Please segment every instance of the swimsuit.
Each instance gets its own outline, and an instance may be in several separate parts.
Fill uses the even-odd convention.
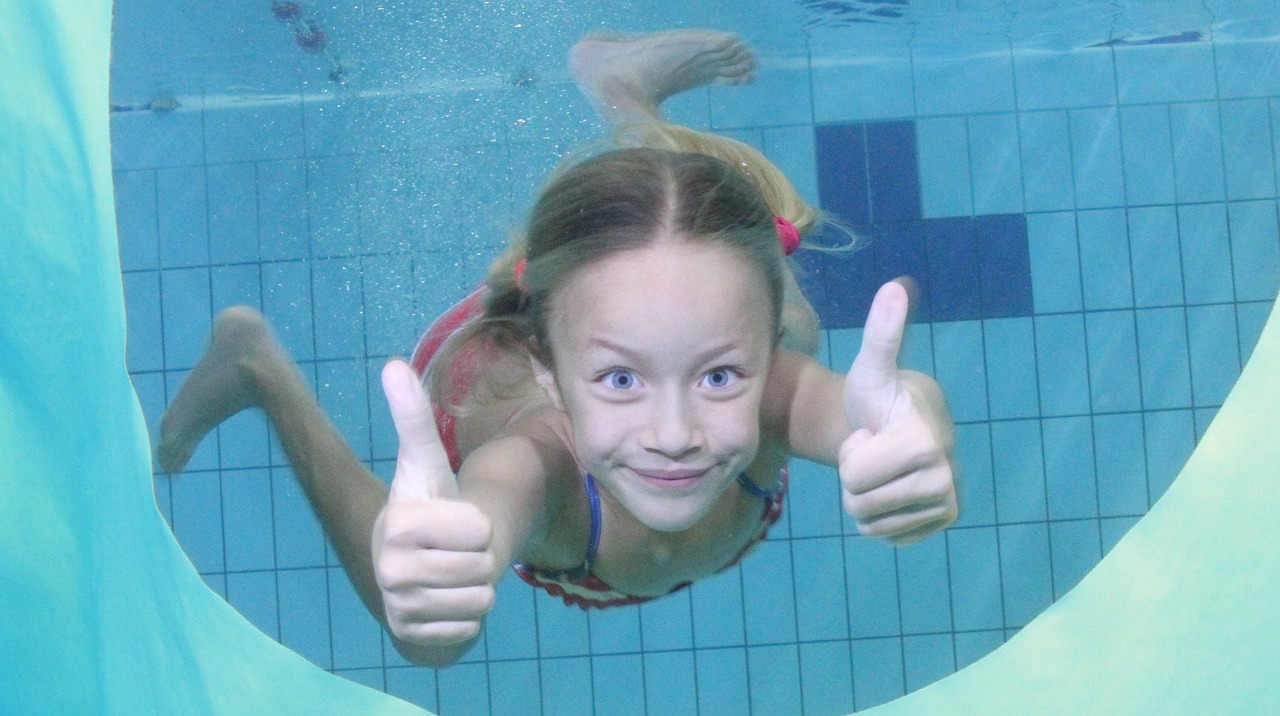
[[[658,597],[629,595],[614,589],[592,572],[603,524],[599,493],[594,477],[587,473],[584,478],[591,514],[591,527],[586,556],[581,566],[571,570],[543,570],[517,561],[512,569],[524,581],[562,599],[565,604],[586,609],[633,605],[653,600]],[[444,406],[460,404],[465,397],[480,365],[479,349],[463,347],[445,369],[444,396],[430,396],[438,432],[454,473],[460,469],[461,461],[456,438],[456,419]],[[409,363],[421,377],[440,348],[466,322],[483,313],[486,285],[482,285],[434,321],[419,340]],[[763,506],[759,531],[721,571],[729,569],[738,563],[760,542],[764,540],[769,529],[780,517],[788,482],[788,474],[785,466],[781,472],[778,487],[773,491],[765,490],[744,474],[738,476],[737,483],[741,488],[763,500]],[[668,594],[688,587],[691,583],[685,582],[675,586]]]

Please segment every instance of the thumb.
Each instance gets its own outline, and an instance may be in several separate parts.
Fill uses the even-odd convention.
[[[431,401],[418,376],[408,364],[401,360],[392,360],[385,365],[382,374],[383,388],[399,440],[396,471],[390,489],[390,499],[414,500],[449,499],[457,496],[457,484],[445,450],[438,433]]]
[[[845,404],[846,416],[855,428],[861,426],[877,429],[899,390],[898,357],[903,338],[909,305],[908,291],[903,284],[896,280],[887,283],[878,290],[869,311],[860,350],[852,364],[845,383]]]

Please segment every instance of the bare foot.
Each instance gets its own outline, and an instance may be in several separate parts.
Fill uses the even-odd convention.
[[[737,35],[709,30],[678,30],[641,35],[596,34],[580,40],[569,52],[569,67],[575,82],[603,115],[611,121],[662,120],[659,108],[663,101],[674,94],[712,83],[737,84],[750,82],[756,65],[755,58],[749,46]]]
[[[186,379],[162,418],[156,456],[165,472],[174,473],[182,470],[203,438],[221,423],[244,409],[261,405],[261,397],[253,369],[255,365],[279,364],[292,371],[291,362],[261,314],[245,305],[223,310],[216,319],[208,348]]]

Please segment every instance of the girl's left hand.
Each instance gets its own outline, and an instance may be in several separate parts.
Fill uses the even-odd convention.
[[[914,543],[952,524],[959,515],[951,455],[954,444],[954,426],[937,383],[924,374],[899,370],[897,363],[910,301],[905,285],[894,280],[880,288],[869,312],[861,348],[845,380],[844,415],[855,429],[839,449],[839,473],[843,488],[843,505],[864,535],[882,538],[897,546]]]

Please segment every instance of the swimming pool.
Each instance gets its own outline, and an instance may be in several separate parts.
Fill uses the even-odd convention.
[[[761,147],[813,198],[840,212],[872,239],[864,252],[807,265],[809,284],[829,329],[825,351],[837,369],[852,359],[863,290],[882,275],[912,271],[929,289],[908,345],[908,363],[939,377],[959,421],[964,513],[946,537],[894,553],[858,538],[840,514],[834,479],[799,465],[785,521],[742,567],[677,597],[638,609],[583,616],[506,580],[483,647],[458,667],[437,673],[407,666],[386,646],[327,550],[260,418],[241,415],[198,453],[186,475],[156,480],[158,501],[204,578],[260,627],[325,668],[448,713],[529,713],[532,693],[545,713],[840,713],[877,704],[968,664],[997,646],[1079,579],[1164,490],[1213,416],[1253,345],[1277,291],[1276,142],[1280,92],[1273,21],[1230,22],[1195,2],[1152,18],[1112,3],[1078,4],[1076,12],[968,13],[916,3],[884,22],[836,22],[894,4],[853,3],[846,14],[795,3],[763,3],[743,18],[682,9],[643,15],[565,7],[419,16],[398,5],[379,18],[321,6],[314,15],[350,78],[339,87],[330,57],[303,53],[265,2],[229,16],[176,12],[171,5],[118,2],[112,103],[117,204],[129,315],[131,372],[152,424],[203,346],[214,311],[237,301],[262,306],[354,446],[385,476],[393,461],[395,437],[370,377],[387,355],[407,353],[422,326],[474,282],[555,157],[601,130],[560,70],[563,49],[585,28],[707,25],[740,31],[759,46],[767,66],[755,87],[716,89],[677,100],[673,113],[681,121],[722,130]],[[249,67],[216,65],[234,53],[219,42],[247,51]],[[171,76],[126,71],[144,55]],[[967,45],[946,43],[946,24],[964,28]],[[1042,29],[1045,17],[1063,21],[1061,34]],[[161,37],[184,48],[172,59]]]

